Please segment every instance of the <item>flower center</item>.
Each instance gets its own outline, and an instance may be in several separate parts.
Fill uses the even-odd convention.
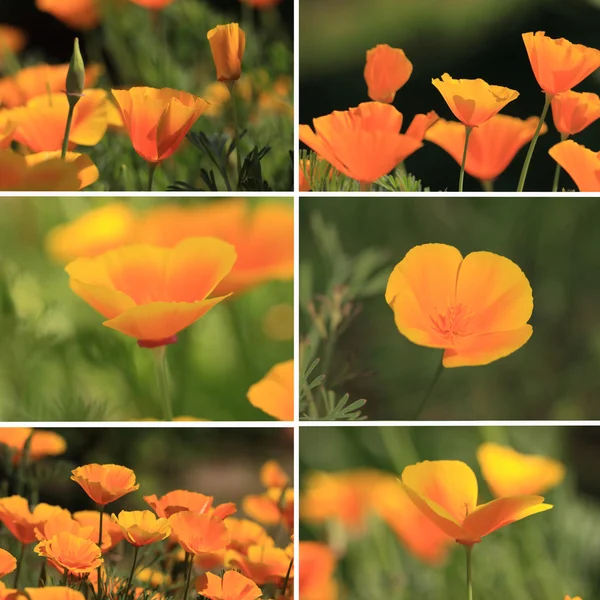
[[[459,304],[447,307],[445,312],[441,312],[436,308],[430,318],[433,329],[449,341],[453,342],[455,337],[462,337],[469,334],[468,326],[474,313],[470,312],[464,304]]]

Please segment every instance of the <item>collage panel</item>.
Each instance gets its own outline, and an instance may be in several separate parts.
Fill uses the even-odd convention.
[[[0,199],[0,329],[2,333],[0,380],[0,420],[26,422],[180,420],[249,421],[294,421],[294,211],[292,198],[100,198],[22,197]]]
[[[293,191],[294,105],[294,0],[3,0],[0,6],[0,191],[77,191],[108,192],[179,191],[184,192]]]
[[[292,429],[278,429],[76,428],[46,429],[0,428],[0,572],[2,597],[25,600],[81,600],[92,598],[138,599],[191,598],[292,598],[293,585],[293,554],[294,458]]]
[[[351,420],[362,419],[411,421],[564,420],[598,419],[600,314],[600,285],[595,274],[600,235],[600,198],[554,196],[536,198],[448,197],[301,197],[299,206],[300,350],[300,418],[304,420]]]
[[[346,599],[381,598],[437,600],[443,598],[470,598],[537,600],[573,600],[599,597],[600,585],[597,566],[600,559],[600,481],[595,466],[600,448],[599,427],[459,427],[359,426],[301,427],[299,449],[300,471],[299,578],[300,598]]]

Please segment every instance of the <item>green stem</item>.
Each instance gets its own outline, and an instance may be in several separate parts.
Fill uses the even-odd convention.
[[[150,163],[149,161],[148,166],[148,185],[147,187],[149,192],[151,192],[153,187],[153,181],[155,172],[157,167],[157,163]]]
[[[126,592],[126,597],[128,597],[130,588],[133,578],[138,556],[139,547],[135,545],[134,550],[134,556],[131,569],[130,575],[127,583]]]
[[[99,514],[99,537],[98,546],[101,550],[102,547],[103,527],[103,520],[105,505],[100,505]],[[103,593],[102,587],[101,572],[101,566],[98,566],[97,570],[98,600],[101,600]]]
[[[186,577],[185,590],[184,588],[183,600],[187,600],[188,596],[191,577],[193,566],[193,559],[192,554],[186,553],[186,561],[189,563]]]
[[[166,360],[166,346],[161,346],[152,349],[152,352],[155,364],[160,399],[163,406],[163,416],[166,421],[173,421],[173,413],[171,404],[171,400],[169,392],[167,363]]]
[[[239,120],[235,95],[235,81],[227,81],[227,86],[230,92],[232,109],[233,120],[236,151],[238,182],[237,189],[239,190],[241,170],[242,166],[239,130]]]
[[[561,171],[561,166],[557,163],[556,165],[553,184],[552,191],[553,192],[557,192],[558,190],[559,179]],[[561,132],[561,142],[566,140],[570,136],[567,134],[562,134]]]
[[[66,586],[67,584],[69,572],[66,568],[64,571],[63,577],[61,582],[61,586]]]
[[[482,188],[485,192],[489,192],[490,193],[494,191],[494,184],[493,180],[480,180],[481,182]]]
[[[471,559],[473,546],[469,545],[465,545],[466,557],[466,569],[467,591],[467,600],[473,600],[472,579],[472,563]]]
[[[25,544],[21,542],[21,545],[14,579],[13,586],[14,589],[18,589],[18,585],[23,559],[24,558]]]
[[[69,102],[69,108],[63,141],[61,155],[61,159],[65,160],[67,152],[72,123],[74,111],[75,103]]]
[[[533,137],[529,146],[518,184],[517,192],[522,192],[524,188],[526,178],[533,153],[542,128],[551,102],[552,97],[550,94],[546,94],[544,107],[539,121]]]
[[[465,142],[464,146],[459,179],[458,190],[459,192],[463,192],[464,176],[467,157],[467,153],[469,140],[473,127],[465,125]]]
[[[413,420],[417,420],[419,419],[424,408],[434,389],[444,370],[443,361],[444,351],[442,351],[439,364],[432,380],[429,387],[420,402],[417,409],[414,414]]]

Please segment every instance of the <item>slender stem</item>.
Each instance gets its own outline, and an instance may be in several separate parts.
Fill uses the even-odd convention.
[[[164,419],[168,421],[173,421],[173,414],[169,390],[167,365],[166,358],[166,346],[160,346],[152,349],[155,365],[160,398],[163,408]]]
[[[532,156],[550,105],[552,97],[550,94],[546,94],[544,107],[539,121],[533,137],[529,146],[518,184],[517,192],[522,192],[524,188],[527,174]]]
[[[13,584],[13,588],[18,589],[18,585],[23,559],[24,558],[25,544],[21,543],[19,555]]]
[[[552,192],[556,192],[558,191],[558,187],[561,170],[561,166],[557,163],[556,165],[553,184],[552,191]],[[569,138],[568,134],[562,134],[561,132],[561,142],[564,141]]]
[[[186,561],[189,563],[187,573],[185,587],[183,596],[183,600],[187,600],[188,596],[191,577],[193,566],[193,558],[190,553],[186,553]]]
[[[103,527],[103,519],[104,515],[105,505],[100,505],[99,516],[99,537],[98,546],[101,550],[102,547]],[[102,589],[101,570],[101,566],[98,566],[97,570],[98,600],[101,600],[103,593]]]
[[[66,586],[67,584],[69,572],[66,568],[64,571],[63,577],[61,582],[61,586]]]
[[[63,141],[61,154],[61,158],[64,160],[66,157],[71,129],[74,111],[75,104],[70,102],[69,103],[69,108]]]
[[[294,562],[293,558],[292,558],[288,567],[288,569],[281,590],[281,596],[285,596],[289,581],[293,564]]]
[[[239,130],[239,120],[235,95],[235,81],[227,81],[227,86],[230,92],[232,109],[233,120],[236,151],[238,182],[237,188],[239,191],[240,178],[242,166]]]
[[[133,578],[138,556],[139,547],[135,545],[134,550],[134,556],[131,569],[130,575],[127,583],[126,594],[126,598],[129,594],[129,591]]]
[[[44,587],[46,582],[46,561],[42,561],[41,566],[40,572],[38,578],[38,587]]]
[[[465,125],[465,142],[464,146],[459,179],[458,189],[459,193],[463,191],[464,178],[467,155],[468,146],[470,135],[473,129],[473,127]]]
[[[466,570],[467,592],[467,600],[473,600],[472,579],[472,563],[471,559],[473,546],[469,545],[465,545],[466,557]]]
[[[420,402],[417,409],[414,414],[413,420],[417,420],[419,419],[424,408],[436,385],[442,374],[444,370],[443,361],[444,351],[442,351],[439,364],[432,380],[429,387]]]
[[[148,166],[148,191],[150,192],[152,191],[154,175],[157,167],[157,163],[150,163],[149,161]]]
[[[490,193],[494,191],[494,184],[493,180],[479,180],[481,181],[482,189],[486,192],[490,192]]]

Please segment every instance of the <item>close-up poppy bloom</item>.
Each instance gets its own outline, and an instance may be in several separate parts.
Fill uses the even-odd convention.
[[[530,284],[522,270],[508,258],[484,251],[470,253],[465,258],[456,248],[443,244],[425,244],[411,249],[393,271],[388,281],[385,298],[393,312],[397,329],[413,343],[424,346],[444,349],[443,367],[452,367],[484,365],[509,355],[523,346],[533,334],[533,328],[528,323],[533,310],[533,298]]]
[[[580,192],[596,192],[600,191],[600,153],[592,150],[572,140],[565,140],[551,147],[549,151],[550,156],[569,174]]]
[[[220,577],[211,573],[207,573],[199,577],[196,581],[196,591],[202,596],[211,600],[256,600],[262,596],[262,590],[250,579],[235,570],[228,570]]]
[[[294,361],[290,360],[276,365],[265,375],[265,377],[248,389],[248,399],[252,405],[262,410],[269,415],[281,421],[292,421],[294,418]]]
[[[364,77],[368,87],[368,95],[371,100],[388,103],[392,103],[396,93],[409,79],[413,69],[413,65],[407,57],[402,49],[394,48],[386,44],[379,44],[366,52],[366,63],[364,71]]]
[[[97,504],[103,506],[112,502],[140,488],[136,482],[136,477],[134,472],[130,469],[123,466],[112,464],[97,464],[94,463],[78,467],[72,471],[71,479],[80,485],[89,497]]]
[[[67,532],[62,532],[48,540],[41,541],[34,549],[37,554],[50,560],[62,569],[74,575],[83,575],[91,572],[99,567],[103,562],[102,554],[100,549],[95,543]]]
[[[560,133],[566,136],[574,135],[582,131],[595,121],[600,118],[600,97],[596,94],[582,92],[568,91],[553,96],[551,103],[552,114],[555,127]]]
[[[199,514],[187,511],[182,511],[171,516],[168,520],[179,545],[187,552],[195,555],[217,551],[223,549],[229,543],[230,537],[228,530],[223,521],[217,517],[206,514]]]
[[[235,513],[235,507],[228,503],[218,505],[213,508],[213,502],[214,498],[200,493],[186,490],[174,490],[158,498],[156,495],[144,496],[145,501],[159,517],[167,518],[179,512],[192,512],[198,514],[210,514],[223,519],[231,514]]]
[[[218,81],[227,82],[236,81],[241,77],[242,61],[244,55],[246,43],[246,36],[244,30],[240,27],[238,23],[230,23],[225,25],[220,25],[208,31],[207,36],[216,70],[216,76]]]
[[[145,510],[143,511],[122,511],[117,515],[113,514],[111,518],[120,528],[125,540],[134,546],[143,546],[164,540],[171,534],[171,526],[166,518],[160,518],[150,511]]]

